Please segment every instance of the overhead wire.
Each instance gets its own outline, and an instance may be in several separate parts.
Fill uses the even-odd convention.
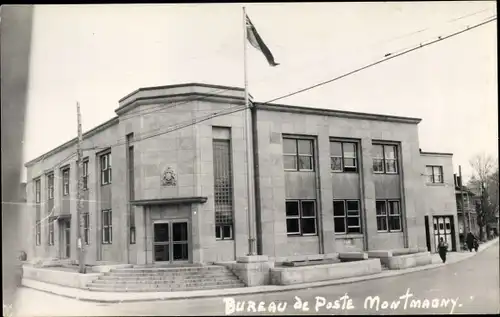
[[[460,31],[458,31],[446,36],[439,36],[438,39],[422,44],[420,44],[405,51],[382,59],[357,69],[331,79],[285,95],[281,96],[259,104],[266,104],[292,96],[318,87],[351,75],[361,71],[392,59],[409,53],[422,48],[458,35],[476,28],[496,20],[496,16],[486,21],[474,25]],[[180,123],[174,126],[167,127],[165,131],[159,132],[143,138],[135,138],[131,143],[137,142],[184,128],[216,117],[230,114],[248,109],[251,106],[245,107],[246,106],[240,107],[234,106],[230,108],[222,110],[223,111],[213,113],[204,118],[200,118],[199,120],[194,119],[183,121],[185,122],[190,122],[185,124]],[[126,144],[121,142],[117,142],[115,143],[100,147],[96,147],[104,149],[115,146]],[[232,109],[236,109],[233,111],[227,111]]]
[[[410,37],[414,35],[431,29],[436,26],[429,26],[429,27],[401,35],[388,39],[382,40],[373,44],[369,45],[364,49],[366,49],[386,43],[392,42],[396,40],[405,38]],[[156,113],[156,110],[160,110],[159,112],[167,111],[171,108],[161,105],[155,106],[150,108],[134,112],[129,115],[128,114],[121,117],[121,120],[126,120],[143,114]],[[446,21],[440,24],[445,24],[466,18],[493,9],[491,8],[487,8],[479,11],[474,12],[463,15]],[[267,76],[257,79],[257,83],[265,82],[268,79],[278,76],[278,75],[274,75]],[[318,64],[318,60],[314,59],[313,61],[305,63],[297,68],[304,68],[312,63]],[[217,88],[212,91],[207,92],[210,93],[216,93],[228,90],[231,90],[226,88],[222,89]],[[332,58],[329,56],[325,56],[322,60]],[[355,49],[356,52],[359,52],[359,49]],[[185,103],[181,103],[177,105],[181,105]],[[174,107],[176,105],[171,105]],[[405,49],[401,49],[401,51]]]
[[[297,91],[275,98],[270,100],[264,103],[268,103],[283,99],[303,92],[316,88],[340,79],[351,75],[359,72],[363,70],[374,66],[400,56],[405,55],[409,53],[422,48],[455,36],[479,27],[486,24],[496,20],[496,16],[486,21],[477,24],[472,26],[468,27],[464,30],[459,31],[446,36],[439,36],[438,39],[425,43],[396,54],[388,56],[380,60],[357,69],[334,78],[319,83]]]
[[[460,34],[496,20],[496,15],[495,17],[484,22],[468,27],[464,30],[453,33],[450,35],[442,37],[438,37],[438,39],[412,48],[385,58],[334,78],[309,87],[270,100],[259,104],[266,104],[298,94],[307,91],[353,74],[368,68],[384,62],[399,56],[407,54],[413,51],[424,47]],[[218,112],[212,113],[205,117],[198,120],[196,118],[179,123],[173,126],[167,127],[167,131],[165,131],[141,138],[134,138],[133,142],[137,142],[144,139],[148,139],[152,137],[175,131],[182,128],[220,116],[230,114],[250,108],[248,107],[232,107],[237,109],[233,111],[227,111],[232,109],[230,108]],[[124,144],[121,142],[116,142],[118,143],[102,146],[95,146],[83,150],[99,149],[103,149]],[[150,133],[153,131],[148,131],[141,135],[145,135]],[[226,90],[224,89],[216,89],[219,90]]]
[[[162,110],[155,110],[158,108],[153,108],[148,111],[144,112],[137,112],[132,115],[128,117],[126,115],[125,119],[128,119],[132,117],[140,116],[144,115],[161,113],[170,111],[171,108],[184,104],[195,101],[200,101],[209,98],[209,96],[202,96],[197,98],[178,103],[175,103],[166,107],[162,105],[156,106]],[[410,48],[414,47],[414,45],[397,50],[385,55],[386,58],[391,55],[396,56],[403,55],[398,53],[406,51]],[[165,127],[160,127],[155,129],[148,131],[144,133],[140,133],[134,137],[139,137],[162,129]],[[450,21],[456,20],[483,12],[490,9],[485,9],[480,11],[476,12],[456,18]],[[213,93],[220,92],[226,90],[231,90],[229,89],[216,89],[208,93]],[[126,137],[122,137],[117,140],[119,145],[121,144],[120,141],[125,140]],[[350,75],[352,73],[349,73],[343,77]],[[271,101],[275,101],[279,99],[274,99]],[[372,65],[368,65],[367,67],[374,66]],[[442,39],[439,36],[438,39]],[[425,44],[429,45],[430,43]],[[355,72],[362,70],[361,69]]]

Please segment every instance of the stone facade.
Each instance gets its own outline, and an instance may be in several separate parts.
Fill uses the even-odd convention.
[[[247,161],[244,111],[244,91],[239,88],[194,84],[140,89],[120,100],[116,117],[83,135],[84,158],[88,160],[88,189],[84,195],[83,211],[89,214],[90,243],[84,247],[87,263],[113,262],[139,264],[152,264],[161,248],[186,252],[183,262],[204,263],[231,261],[248,253],[249,229],[257,234],[258,252],[272,258],[312,254],[322,254],[350,251],[425,247],[426,241],[424,214],[428,211],[421,197],[425,189],[422,179],[423,167],[419,151],[418,128],[419,119],[255,103],[250,114],[252,122],[249,142],[255,149],[250,161],[251,174],[247,175]],[[70,259],[77,260],[76,178],[75,139],[26,164],[28,171],[27,200],[34,203],[34,180],[41,179],[42,203],[33,205],[31,226],[35,225],[35,209],[40,208],[42,224],[41,245],[31,244],[34,257],[66,257],[60,223],[71,214]],[[222,136],[230,142],[233,223],[231,239],[216,239],[213,140]],[[286,200],[314,200],[316,235],[287,235]],[[283,137],[307,138],[313,145],[313,169],[309,171],[284,171]],[[334,199],[359,200],[360,233],[338,234],[334,230],[333,204]],[[331,171],[330,144],[331,139],[356,143],[357,173],[335,173]],[[377,223],[376,200],[397,200],[400,205],[399,230],[379,230]],[[396,148],[397,173],[374,173],[372,161],[376,144],[389,144]],[[248,175],[255,180],[255,212],[250,227],[247,213]],[[101,155],[111,153],[112,182],[108,185],[101,184]],[[102,211],[111,209],[112,243],[102,244],[105,227]],[[180,236],[172,240],[176,230],[173,223],[187,224],[187,252],[182,251]],[[62,171],[64,165],[70,168],[70,197],[62,197]],[[155,236],[155,227],[166,223],[164,230],[171,238],[162,245]],[[47,194],[47,175],[54,171],[55,198],[49,201]],[[48,220],[55,218],[55,245],[48,245]],[[133,146],[133,161],[130,157],[128,146]]]
[[[422,202],[425,203],[425,213],[420,216],[428,221],[427,226],[428,226],[427,241],[429,251],[436,252],[436,248],[437,240],[440,235],[435,233],[436,230],[440,230],[440,220],[443,216],[449,218],[450,224],[451,236],[452,240],[448,241],[452,249],[459,250],[460,246],[459,240],[460,224],[457,215],[457,206],[455,198],[455,189],[453,167],[452,154],[421,152],[422,170],[426,172],[421,177],[422,181],[425,185],[424,189]],[[440,168],[442,177],[442,180],[432,179],[431,167]],[[434,221],[436,220],[438,228],[434,228]]]

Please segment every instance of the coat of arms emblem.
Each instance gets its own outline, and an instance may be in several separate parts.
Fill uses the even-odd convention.
[[[175,173],[170,166],[163,172],[162,177],[162,186],[175,186],[176,184],[176,177]]]

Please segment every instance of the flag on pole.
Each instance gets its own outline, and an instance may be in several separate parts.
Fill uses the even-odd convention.
[[[266,58],[270,66],[275,66],[279,65],[279,64],[275,62],[274,58],[271,52],[262,39],[258,33],[256,29],[250,20],[250,19],[247,14],[246,17],[247,38],[251,45],[262,52]]]

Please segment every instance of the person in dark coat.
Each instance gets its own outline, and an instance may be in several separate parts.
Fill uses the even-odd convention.
[[[446,261],[446,256],[448,248],[448,244],[446,243],[442,237],[441,237],[439,241],[438,247],[438,251],[443,263],[447,262]]]
[[[475,252],[477,252],[479,247],[479,240],[476,236],[473,243],[473,245]]]
[[[467,235],[466,239],[467,247],[471,253],[474,246],[474,242],[476,239],[472,233],[473,232],[469,232]]]

